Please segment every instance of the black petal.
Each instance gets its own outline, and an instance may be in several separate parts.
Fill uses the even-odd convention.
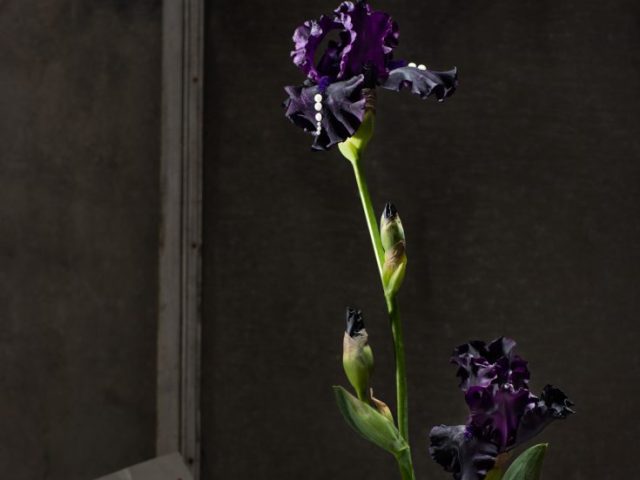
[[[440,425],[432,428],[430,435],[430,446],[429,451],[433,459],[441,465],[448,472],[452,472],[455,480],[482,480],[494,466],[498,452],[497,446],[487,441],[483,441],[468,434],[465,425],[455,426]]]
[[[354,134],[361,124],[365,110],[365,100],[362,94],[363,74],[347,80],[330,84],[323,92],[317,84],[309,83],[299,86],[289,86],[284,89],[290,95],[283,105],[286,110],[285,114],[292,122],[310,133],[314,134],[315,139],[311,149],[318,150],[326,150],[337,143],[342,142]],[[314,97],[317,93],[322,95],[322,110],[319,112],[314,109],[315,103]],[[322,116],[320,133],[317,135],[317,122],[315,116],[320,112]]]
[[[559,389],[550,385],[544,387],[539,399],[532,395],[534,401],[523,415],[518,429],[516,443],[520,444],[527,441],[532,438],[545,428],[550,423],[555,420],[564,419],[575,412],[571,407],[574,405],[564,393]]]
[[[362,311],[351,307],[347,307],[346,312],[346,332],[350,337],[354,337],[360,335],[365,328],[362,313]]]
[[[423,70],[416,67],[405,66],[391,70],[388,77],[381,87],[399,92],[403,88],[410,88],[412,93],[419,95],[424,99],[433,94],[440,101],[447,97],[451,96],[455,91],[458,81],[456,68],[445,72],[437,72],[426,69]]]

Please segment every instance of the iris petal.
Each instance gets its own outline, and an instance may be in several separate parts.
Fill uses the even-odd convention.
[[[539,399],[532,395],[531,401],[520,423],[517,434],[517,440],[519,444],[532,438],[545,428],[550,423],[555,420],[564,419],[575,411],[571,408],[573,404],[561,390],[551,385],[546,385]]]
[[[312,146],[313,150],[325,150],[353,135],[360,125],[365,114],[365,100],[362,94],[363,75],[358,75],[347,80],[330,84],[322,92],[318,85],[312,84],[285,87],[285,91],[289,94],[289,98],[284,102],[285,114],[292,122],[310,133],[317,133],[317,124],[316,115],[320,113],[322,117],[320,124],[320,134],[315,136],[315,140]],[[318,112],[315,107],[316,102],[314,97],[318,94],[322,95],[321,105],[322,109]]]
[[[500,451],[506,451],[515,445],[518,440],[517,433],[521,419],[525,413],[530,400],[529,390],[524,389],[514,390],[508,386],[501,387],[491,387],[483,389],[484,400],[480,402],[470,402],[468,398],[473,389],[478,389],[483,387],[472,387],[467,393],[467,403],[471,411],[468,427],[475,435],[496,444]]]
[[[318,47],[329,32],[341,27],[330,17],[326,16],[322,16],[317,20],[309,20],[295,30],[293,35],[293,39],[295,47],[291,54],[294,64],[300,68],[311,80],[318,82],[321,77],[328,74],[328,72],[323,72],[320,67],[316,68],[315,61],[315,55]]]
[[[451,361],[459,367],[456,375],[460,378],[460,388],[464,391],[473,386],[479,386],[486,387],[492,384],[503,384],[510,383],[517,389],[527,385],[530,375],[525,361],[514,353],[515,343],[512,339],[501,337],[487,344],[481,341],[473,341],[457,347],[454,351]]]
[[[405,66],[391,70],[387,79],[381,85],[382,87],[390,90],[399,91],[404,88],[410,88],[411,92],[418,95],[424,99],[433,94],[440,101],[452,95],[455,91],[457,87],[457,69],[441,72],[432,71],[424,68],[424,70],[414,67]]]
[[[499,449],[492,443],[470,435],[464,425],[452,426],[441,425],[432,428],[429,435],[430,441],[429,451],[433,459],[441,465],[445,471],[452,473],[455,480],[482,480],[495,464]]]
[[[398,45],[399,31],[398,27],[389,14],[379,11],[373,11],[365,1],[354,3],[350,1],[344,1],[335,11],[337,19],[348,34],[345,37],[345,44],[342,54],[339,77],[344,78],[361,73],[366,65],[374,69],[377,79],[385,80],[388,75],[387,63],[391,60],[393,48]]]

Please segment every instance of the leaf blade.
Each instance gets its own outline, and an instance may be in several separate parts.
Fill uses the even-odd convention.
[[[407,444],[393,423],[386,417],[366,403],[361,401],[339,386],[333,386],[334,392],[338,406],[345,420],[355,431],[368,440],[397,457],[401,453],[409,448]]]
[[[519,456],[510,466],[501,480],[539,480],[541,475],[542,465],[548,446],[548,444],[538,444],[528,449]]]

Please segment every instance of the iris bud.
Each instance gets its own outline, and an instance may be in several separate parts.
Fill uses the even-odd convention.
[[[389,202],[385,205],[380,222],[380,232],[382,244],[385,251],[391,249],[396,243],[405,241],[405,236],[403,227],[395,205]]]
[[[373,354],[371,348],[368,344],[368,335],[365,329],[361,311],[351,308],[347,308],[346,317],[346,329],[343,341],[343,365],[347,378],[355,390],[359,400],[364,401],[368,401],[370,380],[373,370],[374,364]]]
[[[382,214],[380,231],[381,241],[385,254],[385,259],[383,267],[382,276],[386,295],[395,295],[398,291],[404,279],[407,260],[405,238],[404,232],[401,221],[396,208],[392,203],[387,203]]]

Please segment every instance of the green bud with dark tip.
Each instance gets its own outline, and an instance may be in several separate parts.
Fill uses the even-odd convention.
[[[403,226],[394,203],[389,202],[385,205],[380,222],[380,232],[382,244],[385,251],[391,249],[396,243],[405,241],[405,236]]]
[[[385,206],[380,223],[380,231],[381,241],[384,251],[384,261],[382,273],[382,278],[386,294],[393,297],[399,290],[405,275],[407,259],[404,229],[396,208],[392,203],[388,202]]]
[[[346,329],[343,340],[343,366],[347,377],[356,392],[358,399],[368,402],[370,397],[369,388],[371,376],[373,372],[374,363],[373,354],[371,348],[368,344],[368,335],[365,329],[361,311],[351,308],[347,308],[346,317]]]

